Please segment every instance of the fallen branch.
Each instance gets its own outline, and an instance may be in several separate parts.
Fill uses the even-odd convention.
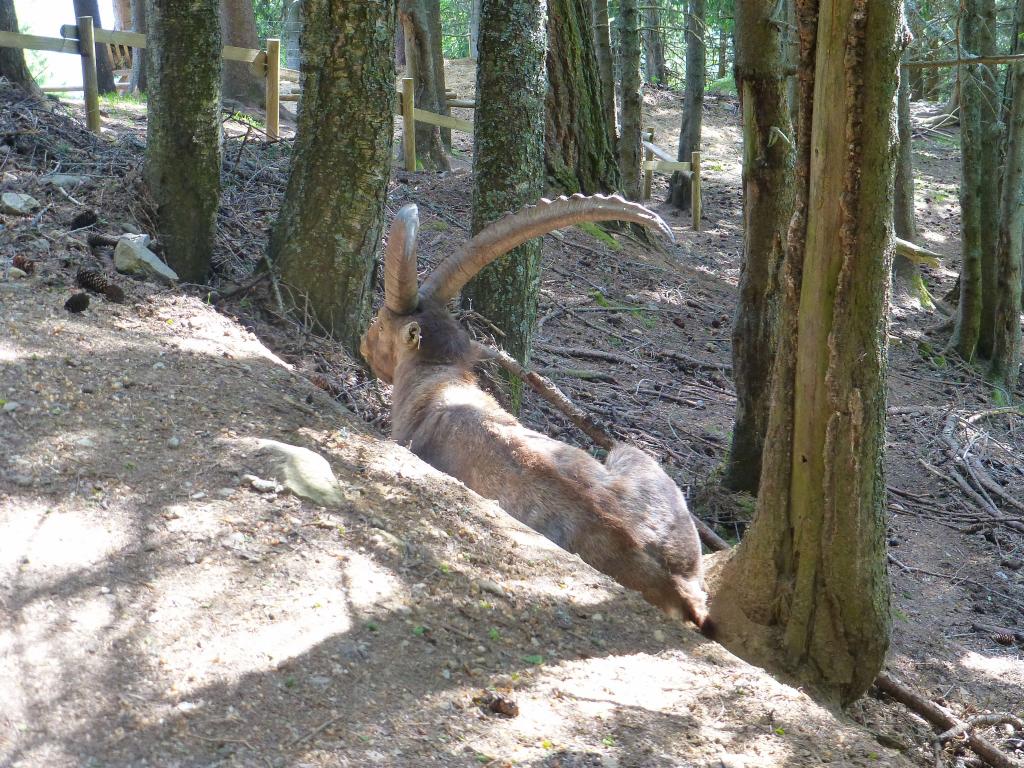
[[[894,238],[896,253],[917,264],[923,264],[930,267],[937,268],[941,266],[941,255],[917,245],[909,241],[898,238]]]
[[[474,341],[474,346],[481,358],[495,361],[500,366],[509,373],[520,378],[530,385],[533,390],[564,415],[602,448],[611,449],[617,441],[602,424],[575,406],[561,390],[549,380],[537,373],[529,371],[504,351],[492,348]],[[692,516],[702,541],[711,551],[721,551],[730,549],[731,545],[715,533],[712,528],[695,516]]]
[[[924,718],[941,732],[936,740],[941,742],[950,732],[955,735],[966,734],[968,744],[973,751],[993,768],[1021,768],[1022,764],[1004,753],[995,745],[973,731],[973,726],[968,722],[961,721],[939,705],[927,699],[903,683],[886,673],[880,673],[873,682],[877,688]]]

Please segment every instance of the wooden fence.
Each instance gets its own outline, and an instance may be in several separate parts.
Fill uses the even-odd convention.
[[[95,28],[92,17],[84,16],[77,19],[78,24],[61,26],[61,38],[54,38],[0,31],[0,47],[8,47],[64,53],[81,56],[83,83],[87,127],[98,134],[101,128],[95,54],[95,43],[124,45],[134,49],[145,49],[146,35],[133,32],[103,30]],[[247,63],[266,81],[266,133],[269,140],[279,139],[280,89],[281,71],[280,64],[280,40],[268,38],[266,50],[223,46],[221,53],[222,59]]]
[[[670,153],[654,144],[654,133],[652,129],[642,142],[645,152],[645,159],[643,163],[644,177],[642,200],[650,199],[653,176],[653,172],[678,172],[691,183],[691,199],[692,225],[694,230],[700,230],[700,222],[702,210],[701,165],[701,153],[697,151],[691,152],[691,162],[677,161]]]

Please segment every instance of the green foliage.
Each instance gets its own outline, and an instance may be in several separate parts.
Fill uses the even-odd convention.
[[[730,75],[723,78],[714,80],[710,82],[707,89],[709,93],[737,95],[737,89],[733,76]]]
[[[282,30],[282,15],[285,0],[253,0],[258,37],[263,42],[269,37],[280,37]]]
[[[469,46],[470,21],[472,0],[441,0],[440,9],[442,32],[442,49],[444,58],[468,58],[470,53]]]

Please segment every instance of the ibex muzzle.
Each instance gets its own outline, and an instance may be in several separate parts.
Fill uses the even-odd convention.
[[[586,221],[624,220],[658,228],[671,238],[671,231],[659,217],[641,206],[614,196],[577,196],[539,203],[494,223],[472,238],[461,250],[441,263],[418,289],[415,249],[418,213],[415,205],[404,206],[392,223],[385,255],[385,303],[361,341],[361,353],[379,378],[393,384],[393,438],[443,472],[448,473],[484,497],[497,500],[504,510],[625,586],[641,592],[647,600],[673,616],[689,618],[709,635],[700,543],[681,491],[653,459],[634,447],[616,444],[603,464],[581,450],[524,427],[479,386],[472,369],[480,356],[474,343],[444,307],[485,265],[526,241],[555,229]]]

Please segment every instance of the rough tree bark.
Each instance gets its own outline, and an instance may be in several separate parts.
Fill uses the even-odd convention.
[[[894,213],[894,232],[897,237],[910,242],[915,242],[917,238],[914,203],[914,186],[912,152],[912,140],[910,120],[910,69],[901,66],[898,99],[898,137],[899,141],[893,201]],[[929,308],[934,306],[918,265],[901,254],[895,254],[893,268],[894,289],[924,307]]]
[[[793,209],[793,181],[794,155],[783,61],[783,45],[777,25],[771,23],[771,6],[759,3],[736,3],[734,15],[734,33],[736,41],[735,75],[743,116],[744,255],[733,335],[733,368],[737,397],[736,419],[729,458],[723,478],[724,487],[756,495],[760,480],[763,446],[768,423],[772,366],[775,358],[780,288],[779,279],[786,243],[786,232]]]
[[[722,16],[722,10],[720,6],[719,13],[718,46],[717,53],[717,67],[716,78],[720,80],[726,77],[728,72],[727,65],[727,37],[724,22]]]
[[[221,0],[220,6],[223,44],[252,49],[260,48],[254,9],[252,0]],[[237,101],[247,105],[261,107],[265,105],[265,85],[263,79],[257,75],[247,63],[234,61],[223,61],[223,98]]]
[[[701,137],[703,101],[706,82],[705,7],[705,0],[690,0],[685,24],[686,58],[685,90],[677,155],[678,161],[689,162],[693,151],[699,150]],[[671,177],[668,200],[674,207],[688,210],[691,204],[691,185],[689,179],[677,172]]]
[[[622,192],[629,200],[639,200],[642,175],[640,164],[643,156],[641,149],[642,105],[640,70],[640,35],[638,27],[638,10],[636,0],[619,0],[619,12],[616,20],[619,37],[621,127],[618,145],[618,155]]]
[[[148,48],[142,50],[134,49],[132,53],[132,69],[129,82],[128,92],[132,94],[148,92],[148,74],[150,67],[151,54]],[[149,31],[147,20],[147,6],[151,0],[130,0],[131,4],[132,30],[147,35]]]
[[[116,93],[113,72],[113,65],[109,47],[104,43],[94,43],[95,52],[98,92],[104,94]],[[75,17],[89,16],[93,17],[94,29],[102,28],[101,18],[99,13],[98,0],[74,0],[73,4]]]
[[[1002,142],[1002,105],[995,70],[990,66],[982,66],[980,70],[980,156],[980,182],[979,213],[981,252],[981,315],[977,352],[982,358],[991,359],[994,341],[998,283],[996,256],[998,245],[1000,206],[999,186],[1002,168],[1001,146]],[[978,10],[978,53],[983,56],[997,54],[995,0],[980,0]]]
[[[645,65],[644,70],[646,83],[663,86],[667,84],[668,74],[662,33],[659,7],[654,0],[650,0],[643,10],[644,23],[642,35]],[[620,16],[624,7],[620,4]],[[634,10],[637,4],[633,2]]]
[[[548,49],[546,63],[548,83],[544,144],[546,170],[552,184],[565,192],[608,193],[619,189],[619,173],[613,138],[614,127],[608,124],[606,108],[593,40],[591,8],[591,0],[547,0]]]
[[[545,0],[482,0],[477,77],[477,91],[481,99],[474,125],[473,233],[508,212],[536,202],[544,190],[544,146],[546,15]],[[541,244],[537,239],[518,248],[485,268],[464,288],[463,301],[486,316],[506,334],[502,346],[522,364],[528,360],[537,308]],[[517,410],[521,401],[522,382],[515,378],[510,383],[512,407]]]
[[[399,18],[405,30],[405,53],[407,65],[415,82],[415,102],[418,108],[439,114],[449,115],[445,84],[439,0],[399,0]],[[415,137],[418,161],[423,165],[424,170],[439,171],[450,171],[450,162],[446,144],[450,147],[450,132],[446,132],[449,138],[445,143],[440,128],[417,121]]]
[[[1022,278],[1022,234],[1024,230],[1024,113],[1024,76],[1019,67],[1009,67],[1007,86],[1010,108],[1007,123],[1007,142],[1001,200],[1000,222],[996,263],[997,278],[992,357],[989,378],[1006,393],[1010,400],[1018,382],[1021,359],[1021,326],[1020,322]],[[1024,24],[1024,0],[1018,0],[1016,5],[1015,26],[1018,31]]]
[[[221,153],[220,117],[221,39],[216,0],[151,0],[147,49],[150,59],[145,179],[157,209],[158,235],[164,246],[167,262],[185,282],[204,283],[208,275],[212,254],[220,187]]]
[[[901,0],[797,0],[800,37],[800,121],[797,133],[796,201],[782,274],[782,301],[769,426],[756,516],[750,529],[725,568],[711,607],[725,646],[760,664],[782,666],[843,704],[853,701],[866,690],[883,664],[890,631],[889,586],[886,571],[883,464],[886,322],[892,252],[891,199],[896,138],[895,92],[901,39]]]
[[[601,95],[601,103],[604,114],[604,119],[609,131],[608,138],[610,144],[614,149],[617,143],[616,124],[615,81],[608,7],[608,0],[591,0],[591,10],[593,18],[593,37],[595,54],[600,75]]]
[[[284,201],[271,238],[270,254],[298,307],[307,304],[317,323],[355,354],[370,316],[375,257],[381,238],[393,140],[393,108],[395,96],[394,40],[396,21],[396,0],[303,0],[302,94],[293,159]]]
[[[43,98],[43,94],[29,71],[24,58],[23,50],[16,48],[0,47],[0,75],[15,83],[28,93],[38,98]],[[0,0],[0,30],[14,32],[20,31],[13,0]]]
[[[114,0],[112,6],[114,18],[113,28],[116,30],[131,30],[131,5],[130,0]]]

